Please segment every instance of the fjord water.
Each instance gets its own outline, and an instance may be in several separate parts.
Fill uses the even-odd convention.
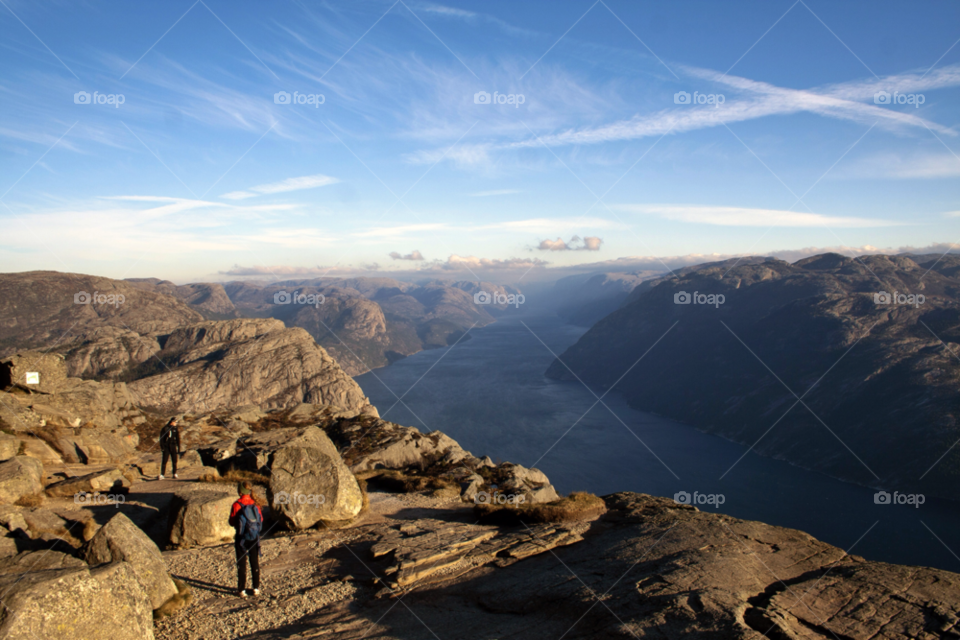
[[[600,495],[627,490],[671,497],[678,492],[725,497],[718,509],[708,504],[696,505],[703,511],[719,511],[730,515],[803,530],[818,538],[867,559],[940,568],[960,573],[960,560],[951,549],[960,550],[960,503],[927,497],[922,507],[875,504],[875,490],[844,482],[748,451],[746,447],[657,416],[632,410],[618,393],[587,389],[580,381],[560,382],[543,376],[550,363],[586,331],[552,316],[505,317],[494,324],[470,332],[470,338],[450,348],[425,351],[355,378],[385,419],[427,431],[442,430],[474,454],[543,470],[561,494],[581,489]]]

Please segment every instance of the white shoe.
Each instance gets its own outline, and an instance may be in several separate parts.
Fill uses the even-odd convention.
[[[253,589],[253,595],[255,596],[259,596],[261,592],[260,593],[260,589],[256,588],[258,589]]]
[[[178,474],[174,473],[176,474],[173,474],[173,478],[176,479],[178,479]]]
[[[159,475],[158,478],[158,480],[164,480],[164,476],[163,475]]]

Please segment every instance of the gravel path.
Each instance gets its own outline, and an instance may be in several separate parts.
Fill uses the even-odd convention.
[[[461,507],[458,499],[442,500],[423,495],[370,493],[370,510],[351,527],[345,529],[312,531],[269,538],[262,541],[261,574],[261,597],[243,599],[236,595],[236,564],[233,544],[197,549],[163,552],[170,573],[190,585],[194,600],[189,606],[155,624],[156,640],[229,640],[292,623],[338,602],[370,599],[382,586],[373,583],[373,576],[362,567],[364,560],[346,556],[356,570],[354,576],[346,576],[329,553],[343,544],[367,537],[372,529],[399,521],[428,517],[433,513]]]

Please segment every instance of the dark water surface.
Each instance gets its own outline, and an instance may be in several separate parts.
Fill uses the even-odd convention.
[[[927,497],[922,507],[874,504],[875,490],[854,485],[749,452],[723,480],[718,479],[743,455],[747,448],[682,424],[631,409],[616,391],[603,398],[603,405],[582,383],[550,380],[543,375],[552,360],[580,337],[586,329],[563,323],[557,316],[512,317],[475,331],[453,348],[426,351],[355,378],[385,419],[425,431],[442,430],[474,454],[544,470],[560,493],[583,489],[599,495],[628,490],[672,497],[676,493],[723,494],[724,502],[717,510],[738,517],[803,530],[822,540],[869,559],[934,567],[960,572],[960,560],[950,549],[960,552],[960,503]],[[710,504],[699,504],[701,511],[716,510]]]

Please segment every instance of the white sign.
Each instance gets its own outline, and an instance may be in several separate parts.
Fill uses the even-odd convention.
[[[30,385],[31,384],[36,385],[40,385],[40,376],[39,372],[27,372],[25,375],[26,380],[26,384]]]

